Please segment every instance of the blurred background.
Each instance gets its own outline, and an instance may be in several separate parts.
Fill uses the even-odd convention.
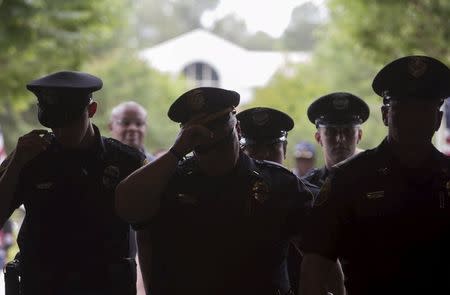
[[[386,134],[380,115],[381,100],[372,91],[371,82],[375,74],[384,64],[403,55],[418,54],[431,55],[450,65],[450,0],[399,0],[395,1],[343,0],[280,0],[83,0],[71,1],[49,0],[0,0],[0,160],[13,149],[19,136],[39,126],[36,116],[36,99],[24,86],[31,80],[58,70],[82,70],[101,77],[105,87],[94,95],[100,106],[94,120],[105,136],[109,135],[106,127],[112,107],[125,100],[133,100],[143,105],[148,111],[148,132],[145,143],[150,153],[170,147],[180,127],[167,118],[168,107],[183,91],[196,86],[216,86],[237,90],[242,96],[241,110],[256,106],[274,107],[290,114],[295,120],[295,129],[290,133],[286,166],[293,167],[293,148],[300,139],[314,142],[314,127],[306,118],[306,109],[313,100],[329,92],[348,91],[364,98],[371,108],[371,117],[363,126],[363,139],[359,147],[365,149],[375,147]],[[447,149],[447,131],[444,127],[435,140],[442,150]],[[319,152],[316,166],[322,165],[323,161]],[[6,255],[13,257],[14,245]]]

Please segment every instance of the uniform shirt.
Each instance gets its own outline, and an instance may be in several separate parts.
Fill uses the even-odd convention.
[[[201,173],[194,157],[179,163],[176,173],[171,179],[163,195],[159,214],[151,221],[149,229],[152,236],[152,259],[150,284],[152,295],[197,294],[285,294],[289,288],[286,265],[286,254],[289,238],[301,234],[304,224],[305,212],[310,206],[313,192],[288,170],[279,165],[263,161],[252,160],[242,152],[236,166],[229,174],[218,177],[210,177]]]
[[[48,283],[55,286],[71,280],[78,282],[86,282],[111,286],[110,276],[113,266],[123,263],[123,259],[129,256],[129,225],[120,219],[115,212],[114,192],[116,185],[133,171],[141,166],[144,160],[144,155],[132,148],[112,139],[101,137],[98,129],[94,126],[96,140],[94,145],[88,150],[65,150],[54,140],[46,150],[27,163],[21,172],[11,208],[11,212],[22,204],[26,210],[26,215],[19,234],[18,241],[24,275],[24,282],[33,282],[38,289]],[[132,268],[121,270],[124,280],[132,278]]]
[[[450,294],[450,225],[449,174],[450,162],[448,158],[434,148],[431,156],[420,169],[407,169],[394,156],[386,139],[376,149],[363,152],[351,159],[338,164],[322,188],[314,204],[309,232],[305,238],[305,252],[316,253],[332,260],[343,257],[346,262],[346,285],[349,295],[360,294],[438,294],[430,291],[444,290],[443,294]]]
[[[329,170],[325,166],[321,168],[315,168],[313,169],[304,176],[300,178],[304,180],[320,188],[325,182],[325,181],[329,174]]]

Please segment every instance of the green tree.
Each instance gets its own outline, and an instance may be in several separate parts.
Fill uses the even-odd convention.
[[[215,8],[219,0],[172,0],[168,1],[164,0],[135,0],[133,7],[135,16],[133,20],[137,38],[135,40],[139,48],[149,47],[176,36],[194,29],[202,27],[200,20],[204,11]]]
[[[188,85],[184,80],[161,74],[149,67],[145,62],[138,58],[137,53],[131,50],[117,49],[109,54],[91,61],[84,66],[83,70],[98,76],[102,78],[104,85],[103,89],[95,93],[94,97],[98,100],[99,106],[97,113],[94,118],[94,122],[98,125],[104,135],[108,135],[108,131],[107,126],[112,108],[121,102],[130,100],[135,101],[142,105],[148,112],[148,133],[146,137],[146,146],[152,150],[170,147],[179,129],[178,125],[170,120],[167,116],[167,112],[172,102],[182,93],[187,90]]]
[[[30,105],[34,100],[34,96],[24,88],[26,83],[35,78],[51,72],[63,69],[75,69],[79,68],[86,56],[98,49],[97,45],[103,44],[109,40],[117,38],[116,28],[123,24],[127,9],[128,1],[116,0],[104,0],[92,1],[88,0],[70,1],[48,0],[2,0],[0,4],[0,17],[2,24],[0,28],[0,63],[2,67],[0,74],[0,88],[2,92],[0,99],[0,124],[4,133],[6,145],[9,151],[17,140],[18,136],[36,125],[35,106]]]
[[[320,25],[323,21],[320,9],[317,5],[312,2],[305,2],[294,9],[291,15],[290,23],[283,33],[282,38],[283,44],[286,49],[293,50],[303,50],[307,51],[313,49],[317,39],[315,34]]]
[[[240,18],[234,14],[229,14],[218,20],[215,21],[210,31],[219,36],[243,47],[247,49],[254,50],[273,50],[279,47],[279,40],[270,36],[267,33],[260,31],[254,33],[250,33],[244,20]]]

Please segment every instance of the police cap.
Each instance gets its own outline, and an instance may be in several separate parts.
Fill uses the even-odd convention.
[[[181,95],[170,107],[168,113],[168,117],[175,122],[183,124],[185,123],[194,117],[204,115],[215,113],[228,108],[234,108],[239,104],[240,96],[237,92],[220,88],[210,87],[199,87],[188,91]]]
[[[287,135],[288,131],[292,130],[294,126],[294,121],[289,115],[275,109],[263,107],[257,107],[255,108],[247,109],[237,114],[237,118],[240,122],[241,134],[241,142],[243,145],[260,144],[269,144],[287,141]]]
[[[82,113],[84,109],[89,103],[92,97],[92,92],[101,89],[103,84],[101,79],[87,73],[71,71],[60,71],[29,82],[26,86],[28,90],[34,93],[38,100],[38,119],[42,125],[51,128],[62,127],[77,119]]]
[[[342,125],[357,125],[363,123],[368,119],[370,111],[368,105],[360,98],[352,94],[344,92],[334,92],[321,97],[314,101],[308,108],[307,113],[309,120],[318,127],[321,125],[323,126]]]
[[[445,64],[434,58],[426,56],[413,55],[415,56],[408,56],[397,59],[388,64],[380,70],[373,80],[372,87],[375,92],[382,97],[385,104],[389,103],[390,100],[418,99],[422,100],[441,101],[450,96],[450,70]]]

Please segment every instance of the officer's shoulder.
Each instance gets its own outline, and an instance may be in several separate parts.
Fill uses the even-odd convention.
[[[345,160],[334,165],[332,169],[334,173],[338,172],[343,173],[350,173],[356,175],[360,172],[370,171],[371,167],[377,167],[380,163],[379,156],[376,149],[368,149],[350,157]]]
[[[108,138],[104,137],[103,140],[105,147],[106,150],[108,154],[109,155],[113,157],[118,157],[116,156],[122,157],[127,160],[134,160],[139,162],[143,162],[145,158],[145,156],[142,152],[135,148],[129,146],[117,140],[112,138]]]
[[[312,169],[305,174],[304,176],[300,177],[300,179],[309,181],[315,177],[321,170],[320,168],[314,168]]]
[[[265,160],[254,160],[256,166],[261,169],[267,169],[272,171],[276,171],[276,173],[280,173],[285,174],[290,176],[294,176],[296,177],[294,173],[287,168],[280,164],[276,162]]]

